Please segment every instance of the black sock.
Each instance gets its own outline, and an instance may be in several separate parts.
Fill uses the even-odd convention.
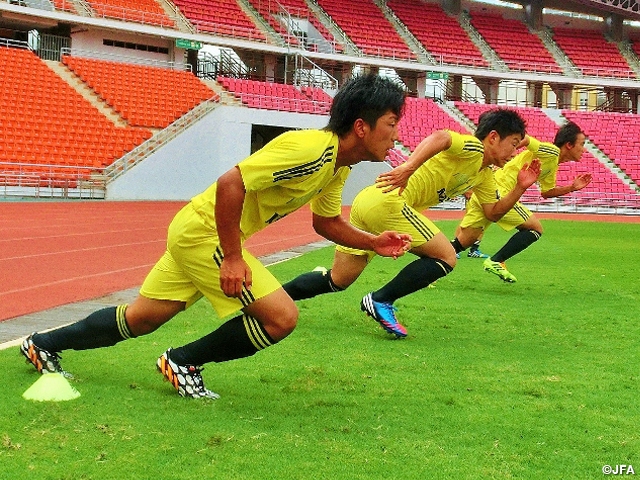
[[[445,276],[453,270],[449,264],[441,260],[428,257],[422,257],[412,262],[402,269],[393,279],[380,289],[372,293],[373,300],[380,302],[391,303],[400,298],[423,288],[440,278]]]
[[[333,283],[331,276],[331,270],[327,271],[314,271],[302,274],[283,285],[283,288],[293,300],[300,300],[314,297],[321,294],[335,292],[344,290]]]
[[[520,230],[512,236],[500,250],[491,257],[491,260],[497,262],[504,262],[528,247],[541,237],[541,233],[534,230]]]
[[[479,250],[480,245],[481,241],[480,240],[476,240],[471,246],[470,248],[470,252],[474,252]]]
[[[112,346],[125,339],[134,338],[126,322],[125,315],[127,305],[121,305],[117,307],[109,307],[94,312],[84,319],[70,325],[59,328],[52,331],[34,335],[33,340],[37,346],[51,352],[58,352],[69,349],[81,350]]]
[[[465,250],[467,248],[462,246],[457,237],[451,241],[451,245],[452,245],[456,253],[459,253]]]
[[[171,359],[180,365],[201,365],[211,362],[222,362],[252,356],[257,352],[276,343],[255,318],[247,315],[240,315],[228,321],[211,333],[195,341],[181,347],[171,350]]]

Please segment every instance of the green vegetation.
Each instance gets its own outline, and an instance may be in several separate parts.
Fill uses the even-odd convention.
[[[155,370],[155,359],[169,346],[177,346],[205,334],[221,323],[203,300],[152,335],[102,350],[63,353],[62,365],[76,376],[72,383],[83,396],[70,402],[44,403],[25,401],[20,395],[39,377],[14,348],[0,352],[6,375],[0,405],[0,478],[77,479],[474,479],[600,479],[603,465],[631,465],[640,473],[640,418],[638,356],[640,290],[638,284],[640,225],[544,221],[546,231],[541,241],[507,263],[519,282],[508,285],[482,270],[482,261],[461,257],[455,271],[432,287],[398,301],[398,316],[410,332],[405,340],[394,340],[359,310],[360,297],[386,282],[414,256],[408,255],[397,261],[377,258],[348,291],[300,302],[299,327],[283,342],[248,359],[207,366],[203,374],[207,386],[223,396],[215,402],[180,398]],[[318,265],[330,267],[334,250],[326,248],[271,267],[283,282]],[[509,236],[495,226],[489,230],[481,249],[493,253]],[[450,236],[456,224],[442,221],[439,226]]]

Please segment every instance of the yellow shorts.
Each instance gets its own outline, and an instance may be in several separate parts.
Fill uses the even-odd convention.
[[[350,218],[350,223],[357,228],[368,232],[377,235],[385,231],[395,231],[410,234],[412,238],[412,248],[420,246],[432,239],[440,230],[425,216],[408,205],[396,191],[386,194],[382,193],[382,189],[372,185],[362,190],[355,198],[352,204]],[[369,261],[375,256],[375,252],[345,247],[340,245],[335,248],[341,252],[353,255],[367,256]]]
[[[247,306],[254,301],[267,295],[280,288],[280,284],[270,272],[254,257],[243,248],[243,257],[252,271],[252,287],[250,291],[245,289],[243,298],[233,298],[225,296],[220,286],[220,264],[223,257],[216,231],[206,227],[202,218],[189,203],[179,211],[170,224],[168,231],[167,250],[147,276],[140,290],[142,296],[153,299],[182,301],[187,303],[187,308],[203,296],[208,299],[216,311],[217,315],[221,318],[236,312]]]
[[[478,228],[485,230],[492,222],[485,217],[483,208],[476,196],[472,195],[466,206],[466,212],[460,224],[460,228]],[[512,209],[507,212],[497,223],[504,231],[509,231],[525,222],[532,216],[532,212],[526,207],[519,202],[517,202]]]

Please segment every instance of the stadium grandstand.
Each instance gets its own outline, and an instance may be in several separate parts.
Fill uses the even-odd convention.
[[[587,189],[556,199],[542,199],[535,187],[524,198],[533,210],[640,214],[640,6],[636,1],[596,0],[360,0],[348,2],[329,0],[0,0],[0,198],[64,198],[184,200],[203,190],[222,173],[284,130],[325,126],[333,94],[346,79],[361,71],[378,71],[402,84],[410,97],[400,127],[399,148],[408,153],[431,131],[442,128],[471,133],[480,113],[497,105],[517,109],[527,121],[529,134],[551,142],[558,126],[569,120],[577,122],[588,136],[587,151],[579,164],[561,165],[558,182],[567,182],[578,173],[593,172],[595,181]],[[359,189],[372,181],[385,165],[360,165],[346,187],[344,200],[348,205]],[[446,204],[444,208],[462,208],[462,200]]]

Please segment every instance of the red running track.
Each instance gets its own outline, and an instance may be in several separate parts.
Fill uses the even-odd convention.
[[[0,321],[70,303],[99,297],[118,291],[139,286],[150,269],[165,250],[167,224],[186,202],[111,202],[97,201],[37,202],[0,202]],[[253,236],[245,245],[255,256],[262,256],[323,239],[312,230],[310,209],[303,208]],[[552,218],[600,221],[623,221],[640,222],[640,217],[607,215],[587,216],[571,214],[537,214],[543,218]],[[430,210],[428,215],[432,220],[459,219],[464,212]]]
[[[0,203],[0,321],[69,303],[94,298],[140,285],[150,269],[164,252],[166,241],[166,230],[172,218],[186,202],[10,202]],[[270,227],[247,241],[248,249],[258,257],[322,239],[311,228],[311,215],[308,209],[303,209],[278,222],[279,228]]]

